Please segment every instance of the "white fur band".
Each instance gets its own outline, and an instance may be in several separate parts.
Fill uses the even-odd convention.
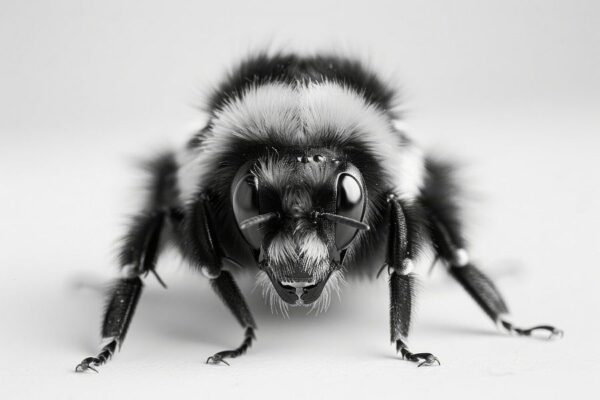
[[[216,159],[237,139],[262,142],[269,140],[294,146],[309,146],[319,142],[324,133],[333,134],[337,143],[341,146],[353,140],[359,140],[365,144],[365,149],[379,160],[391,184],[401,199],[412,200],[418,195],[424,179],[424,160],[421,150],[405,138],[393,127],[394,123],[386,113],[374,105],[368,103],[364,97],[355,91],[336,82],[291,84],[271,83],[251,87],[239,97],[234,98],[217,113],[212,121],[212,128],[200,148],[186,149],[179,157],[180,166],[178,176],[181,202],[186,203],[192,200],[208,174],[213,170]]]

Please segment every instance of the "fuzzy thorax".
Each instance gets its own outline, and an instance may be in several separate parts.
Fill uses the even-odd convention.
[[[209,182],[220,156],[235,143],[269,143],[277,149],[318,146],[328,143],[332,146],[343,147],[353,143],[358,144],[383,167],[385,178],[401,199],[413,199],[418,195],[424,179],[424,160],[421,151],[394,127],[394,121],[389,113],[368,101],[361,93],[345,85],[336,82],[288,83],[274,82],[253,85],[231,99],[220,109],[216,110],[211,120],[211,128],[204,133],[202,145],[194,148],[188,148],[179,158],[180,167],[178,177],[181,200],[183,204],[192,200],[204,182]]]

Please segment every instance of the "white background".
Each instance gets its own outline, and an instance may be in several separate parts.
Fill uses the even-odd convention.
[[[0,264],[0,398],[12,398],[228,398],[516,398],[559,398],[598,395],[599,353],[599,201],[600,8],[595,1],[367,1],[238,1],[3,1],[0,5]],[[554,323],[567,332],[562,342],[517,338],[500,335],[467,295],[439,268],[424,282],[411,342],[413,350],[434,352],[443,366],[424,369],[398,359],[389,343],[386,281],[350,282],[328,313],[317,317],[295,313],[289,321],[270,314],[257,292],[248,297],[259,325],[258,340],[246,357],[233,360],[231,368],[205,365],[206,356],[238,344],[243,333],[200,276],[192,274],[173,257],[163,257],[159,267],[170,288],[165,291],[149,280],[121,353],[98,374],[74,374],[74,366],[97,349],[104,286],[115,274],[114,249],[128,213],[134,209],[139,180],[131,161],[166,146],[181,146],[200,113],[195,109],[226,67],[241,56],[266,44],[282,49],[344,49],[364,56],[403,85],[412,136],[427,148],[462,161],[465,184],[471,189],[468,205],[472,255],[498,283],[520,323]],[[252,278],[242,282],[245,293],[252,291]]]

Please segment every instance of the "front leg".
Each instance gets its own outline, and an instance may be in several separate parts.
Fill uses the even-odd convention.
[[[414,230],[410,229],[401,202],[394,196],[390,196],[388,200],[390,207],[390,230],[388,240],[388,248],[386,258],[387,267],[390,272],[389,282],[390,290],[390,306],[391,340],[396,346],[396,351],[400,353],[404,359],[419,363],[418,366],[429,366],[440,363],[438,359],[430,353],[414,353],[409,350],[407,343],[410,327],[415,297],[415,290],[416,276],[412,273],[413,265],[410,254],[415,252],[416,244],[411,242],[416,237]]]
[[[407,344],[407,338],[409,333],[414,297],[415,276],[412,274],[403,275],[393,272],[390,276],[389,280],[391,305],[390,309],[391,325],[391,340],[395,343],[397,352],[401,354],[403,359],[415,362],[419,362],[418,366],[430,366],[436,364],[440,364],[439,360],[431,353],[414,353],[409,350]]]
[[[234,358],[244,354],[251,345],[255,337],[254,333],[256,325],[242,294],[232,276],[229,272],[222,269],[222,260],[226,257],[218,238],[212,216],[210,201],[207,195],[201,194],[196,203],[190,210],[187,217],[182,226],[190,240],[182,241],[184,255],[201,270],[204,275],[210,279],[211,285],[215,291],[245,330],[244,339],[240,346],[232,350],[221,351],[208,358],[206,363],[217,364],[221,363],[229,365],[225,358]]]
[[[208,358],[206,362],[215,364],[222,363],[229,365],[225,359],[228,358],[235,358],[244,354],[251,345],[255,337],[254,333],[256,325],[247,305],[240,291],[231,274],[224,270],[217,278],[211,280],[212,287],[230,310],[245,330],[244,340],[240,346],[232,350],[227,350],[219,352]]]

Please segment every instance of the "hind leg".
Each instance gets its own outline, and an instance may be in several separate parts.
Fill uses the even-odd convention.
[[[537,331],[547,331],[550,338],[562,335],[562,331],[550,325],[540,325],[529,328],[521,328],[514,325],[508,320],[508,308],[502,296],[492,281],[481,271],[470,262],[462,232],[462,228],[456,196],[457,189],[452,180],[450,167],[443,165],[429,162],[428,166],[429,174],[429,179],[424,190],[422,201],[428,221],[433,245],[438,257],[448,265],[450,273],[470,295],[490,318],[500,327],[513,334],[528,336]]]
[[[525,336],[531,336],[535,331],[544,332],[548,332],[548,338],[552,338],[563,335],[562,331],[550,325],[539,325],[528,328],[522,328],[514,325],[508,319],[509,311],[503,298],[495,285],[485,274],[472,264],[467,261],[467,253],[462,249],[462,254],[457,255],[456,251],[451,257],[443,257],[448,264],[450,273],[470,295],[490,318],[500,327],[513,334]],[[463,263],[456,262],[462,259]]]

